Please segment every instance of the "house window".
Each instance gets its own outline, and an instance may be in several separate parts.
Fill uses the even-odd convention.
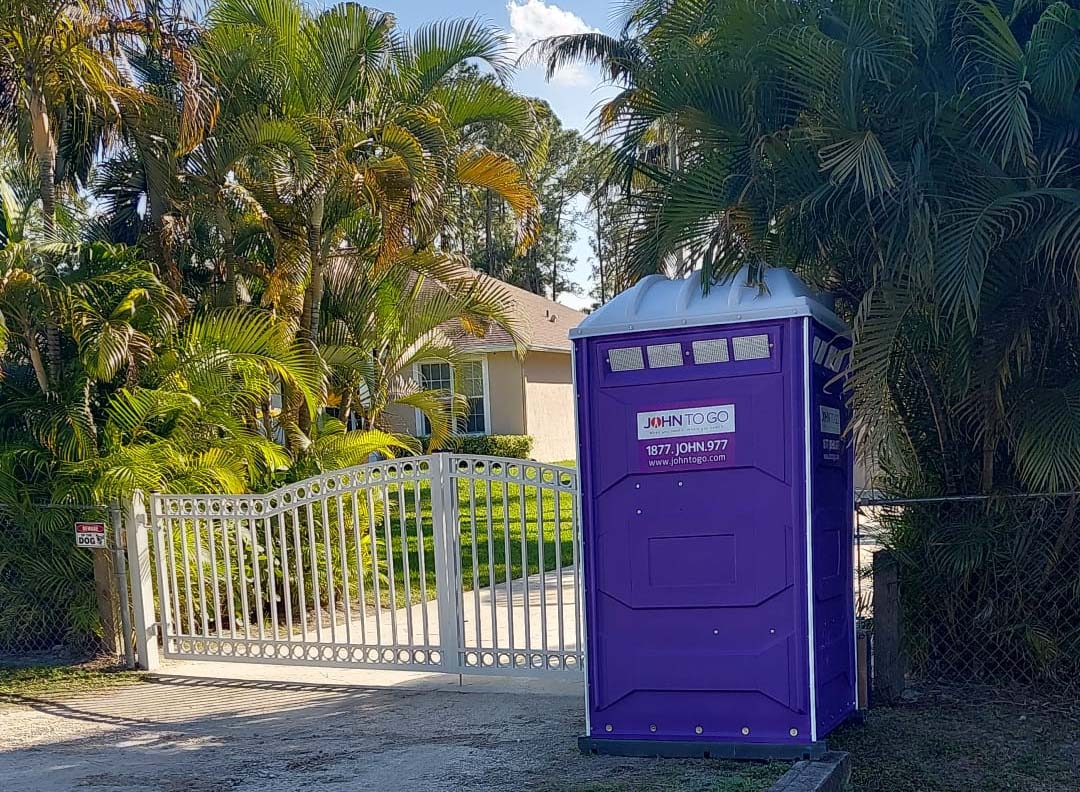
[[[454,367],[444,362],[430,362],[418,364],[418,378],[421,388],[428,390],[443,390],[458,393],[468,399],[468,408],[463,427],[457,423],[455,430],[470,434],[488,434],[487,408],[488,404],[486,365],[485,360],[468,360],[460,363]],[[431,431],[430,423],[425,415],[418,411],[418,431],[424,435],[429,435]]]
[[[485,415],[486,408],[484,366],[482,362],[478,361],[466,361],[460,364],[454,372],[457,391],[468,399],[468,409],[466,417],[465,432],[469,434],[487,434],[487,429]]]

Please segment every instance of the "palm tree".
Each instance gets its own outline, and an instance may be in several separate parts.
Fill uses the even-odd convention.
[[[526,138],[532,131],[531,105],[492,80],[458,79],[458,69],[466,60],[483,59],[502,77],[507,72],[502,38],[495,30],[473,21],[436,24],[407,38],[399,35],[391,15],[345,3],[313,16],[295,0],[253,4],[239,0],[221,0],[210,9],[206,38],[197,55],[220,89],[221,114],[214,132],[191,157],[211,179],[194,195],[202,202],[207,193],[226,196],[214,217],[223,246],[227,302],[234,303],[241,261],[263,305],[297,318],[300,334],[315,343],[322,332],[327,270],[332,260],[349,261],[354,279],[374,279],[408,247],[418,252],[431,247],[441,226],[441,197],[451,183],[482,187],[500,195],[523,220],[520,242],[526,246],[536,231],[536,200],[523,174],[510,158],[470,141],[469,130],[478,123],[501,123]],[[248,256],[239,256],[237,225],[247,228]],[[223,145],[217,141],[238,140],[238,129],[261,146]],[[305,433],[311,426],[301,410],[297,427]],[[266,146],[271,140],[278,148],[273,156]]]
[[[206,42],[200,55],[205,67],[225,87],[219,128],[229,128],[232,119],[250,118],[252,108],[266,108],[266,117],[304,137],[307,155],[294,152],[293,164],[254,163],[250,169],[230,170],[275,227],[276,242],[286,250],[285,260],[277,259],[267,293],[272,300],[284,301],[298,280],[295,264],[305,263],[301,329],[310,339],[318,336],[326,263],[343,243],[362,248],[373,233],[380,239],[375,261],[391,259],[406,240],[416,248],[429,243],[436,229],[439,195],[448,178],[499,189],[515,209],[524,215],[536,204],[514,164],[492,152],[455,149],[454,137],[477,119],[500,119],[523,130],[530,120],[525,101],[499,87],[455,86],[454,70],[467,59],[482,59],[504,74],[503,43],[494,30],[473,21],[434,25],[405,40],[395,29],[392,15],[345,3],[313,16],[294,0],[255,5],[239,0],[222,0],[211,7]]]
[[[475,21],[439,23],[405,37],[389,15],[347,2],[316,14],[295,0],[220,0],[212,5],[205,27],[164,13],[160,3],[130,4],[124,0],[32,0],[0,6],[0,119],[8,136],[0,147],[0,507],[20,520],[0,568],[41,571],[17,578],[49,589],[82,586],[89,570],[74,563],[57,519],[29,519],[35,501],[86,503],[126,495],[132,490],[237,492],[265,490],[319,471],[419,448],[416,440],[391,433],[385,409],[396,402],[425,408],[439,433],[447,434],[455,416],[453,395],[420,390],[404,376],[416,354],[455,355],[437,336],[447,322],[479,335],[494,321],[514,329],[500,290],[462,277],[450,255],[434,251],[445,219],[445,194],[458,187],[488,191],[519,217],[518,245],[527,246],[537,230],[536,200],[526,173],[500,147],[488,146],[473,133],[481,125],[499,125],[526,147],[535,130],[532,105],[505,87],[508,65],[500,32]],[[93,600],[74,598],[69,622],[76,631],[89,632],[96,617],[78,610]],[[322,412],[329,403],[360,420],[358,431]],[[39,611],[44,603],[21,585],[11,601]],[[488,63],[494,76],[479,78],[460,69],[471,59]],[[0,626],[10,627],[13,610],[0,607]]]
[[[139,90],[122,92],[116,104],[119,121],[106,159],[96,164],[92,187],[105,212],[89,231],[114,242],[143,246],[147,257],[158,262],[165,282],[175,291],[180,291],[183,283],[176,251],[183,248],[187,230],[183,221],[186,200],[194,190],[206,187],[184,179],[189,156],[213,129],[219,108],[212,86],[193,55],[201,30],[175,5],[170,12],[160,3],[145,4],[146,18],[140,22],[128,20],[129,29],[140,30],[144,35],[127,37],[119,48],[120,58]]]
[[[451,335],[481,336],[497,323],[521,346],[512,300],[496,281],[476,274],[460,262],[435,253],[401,257],[374,277],[357,281],[353,264],[346,252],[332,262],[328,272],[329,296],[319,346],[333,373],[333,388],[343,421],[355,416],[361,427],[389,432],[400,431],[391,418],[395,407],[421,411],[430,425],[429,447],[443,448],[465,412],[460,396],[422,387],[413,374],[415,364],[433,359],[454,364],[462,359]]]
[[[92,488],[86,493],[98,498],[127,493],[136,488],[161,491],[215,491],[242,492],[271,484],[291,463],[291,458],[278,441],[274,430],[263,432],[260,411],[282,382],[301,393],[310,411],[320,403],[324,380],[323,366],[314,352],[293,340],[289,327],[263,311],[225,309],[199,313],[187,320],[178,333],[156,349],[156,360],[136,382],[114,391],[104,408],[104,447],[97,457],[69,467],[65,472],[73,483]]]
[[[979,500],[958,511],[954,500],[899,508],[883,524],[884,537],[903,565],[902,605],[915,649],[970,657],[968,645],[981,646],[977,674],[1072,675],[1078,646],[1075,497],[1080,481],[1080,151],[1076,145],[1080,105],[1080,13],[1073,2],[996,3],[979,0],[912,1],[639,0],[626,39],[598,42],[578,37],[544,45],[552,59],[588,54],[611,66],[623,89],[600,113],[619,154],[614,179],[642,178],[635,193],[632,265],[636,275],[701,268],[704,288],[745,268],[752,283],[765,266],[796,267],[805,278],[834,293],[855,330],[854,363],[847,373],[853,397],[857,451],[878,461],[874,487],[906,496],[1062,492],[1060,499]],[[675,141],[678,157],[659,158],[655,144],[665,132]]]
[[[937,5],[937,14],[918,14],[910,3],[885,6],[829,0],[807,4],[677,1],[637,4],[628,36],[618,40],[561,39],[542,46],[551,63],[584,54],[606,64],[626,88],[600,111],[602,122],[618,139],[619,173],[648,179],[636,194],[632,265],[637,276],[666,267],[704,267],[707,285],[746,266],[795,265],[812,281],[836,291],[856,324],[855,392],[864,449],[890,446],[910,485],[950,492],[991,489],[1017,477],[1030,488],[1080,483],[1080,451],[1069,399],[1080,372],[1070,364],[1078,326],[1073,261],[1080,224],[1074,104],[1080,68],[1074,41],[1080,13],[1065,3],[1041,2],[1007,13],[990,3],[953,1]],[[678,162],[656,158],[653,142],[667,127],[678,142]]]
[[[30,148],[37,165],[39,192],[46,231],[51,231],[56,209],[57,159],[61,135],[71,135],[73,126],[86,137],[79,149],[65,151],[66,155],[80,157],[83,162],[65,162],[64,175],[71,180],[80,170],[84,176],[90,157],[103,138],[102,119],[113,114],[115,96],[124,89],[114,60],[104,56],[115,10],[104,0],[33,0],[29,2],[6,3],[0,18],[0,65],[13,99],[29,128]]]

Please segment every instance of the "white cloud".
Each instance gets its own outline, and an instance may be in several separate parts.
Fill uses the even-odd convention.
[[[540,0],[526,0],[520,3],[516,0],[511,0],[506,4],[510,23],[511,42],[518,54],[523,52],[536,41],[553,36],[592,32],[599,32],[574,13]],[[586,85],[596,82],[583,67],[574,65],[560,69],[554,76],[552,81],[564,85]]]

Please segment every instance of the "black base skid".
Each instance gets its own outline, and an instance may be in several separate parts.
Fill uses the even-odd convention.
[[[692,758],[758,760],[790,760],[817,759],[827,751],[825,741],[799,744],[728,743],[700,741],[614,739],[580,736],[578,740],[579,751],[585,754],[639,757]]]

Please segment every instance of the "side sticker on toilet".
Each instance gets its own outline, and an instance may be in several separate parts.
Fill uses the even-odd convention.
[[[736,434],[735,404],[696,404],[677,406],[635,413],[637,447],[636,472],[654,472],[709,469],[734,465],[734,446]]]

